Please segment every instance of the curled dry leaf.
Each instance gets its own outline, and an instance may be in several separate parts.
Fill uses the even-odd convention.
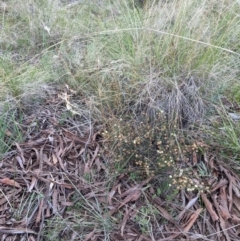
[[[122,237],[124,233],[124,229],[126,225],[126,223],[128,219],[129,215],[131,211],[131,209],[128,210],[126,206],[126,211],[122,222],[120,226],[121,234]]]
[[[91,240],[91,239],[94,235],[96,231],[95,227],[94,230],[85,236],[84,241],[86,241]]]
[[[127,203],[131,201],[135,201],[140,197],[141,193],[141,192],[140,190],[136,190],[132,192],[127,196],[126,197],[121,203],[118,207],[119,210],[122,206],[123,206],[127,204]]]
[[[231,241],[231,240],[228,233],[226,229],[226,224],[222,217],[220,215],[220,225],[224,234],[224,236],[225,236],[227,241]]]
[[[221,165],[219,166],[221,171],[224,172],[227,177],[229,181],[228,192],[229,190],[229,211],[231,211],[232,207],[232,202],[233,204],[232,197],[232,189],[233,191],[232,185],[233,179],[234,179],[229,171],[230,170],[228,170]]]
[[[31,184],[29,188],[28,187],[28,192],[32,192],[33,189],[37,181],[37,178],[33,176],[32,177]]]
[[[117,185],[112,189],[108,195],[108,200],[107,198],[108,204],[112,206],[112,199],[116,191],[121,185],[122,184],[119,184]]]
[[[21,168],[24,170],[23,162],[20,156],[17,156],[15,157]]]
[[[238,187],[235,183],[233,186],[234,187],[232,187],[234,192],[239,199],[240,197],[239,184]]]
[[[52,160],[54,165],[56,165],[58,162],[58,160],[55,154],[53,152],[52,156]]]
[[[41,198],[40,203],[37,216],[36,219],[36,224],[38,224],[43,216],[42,213],[43,215],[43,211],[44,199],[42,199]]]
[[[193,225],[195,221],[196,221],[202,210],[202,208],[201,208],[197,210],[191,215],[191,216],[188,222],[184,228],[184,232],[188,232]]]
[[[2,178],[4,179],[0,179],[0,183],[12,186],[19,188],[21,188],[21,185],[15,181],[8,178]]]
[[[202,193],[200,194],[203,201],[213,221],[214,222],[218,220],[219,218],[215,211],[214,211],[211,203],[208,199],[206,195],[207,194]]]
[[[211,192],[213,192],[217,190],[223,186],[224,186],[228,184],[228,180],[224,179],[221,179],[221,180],[213,185],[211,189]]]
[[[24,153],[22,149],[21,148],[18,143],[15,143],[15,144],[17,148],[20,153],[20,155],[23,163],[24,165],[26,161],[24,157]]]
[[[219,208],[221,211],[221,215],[225,221],[226,220],[229,219],[231,216],[228,209],[227,202],[227,197],[225,189],[226,189],[226,186],[220,188],[219,202],[220,206],[219,204]]]
[[[92,159],[90,160],[89,167],[91,168],[93,163],[97,156],[99,151],[100,146],[97,144],[97,146],[94,152]]]
[[[181,211],[176,218],[176,220],[180,220],[183,214],[195,204],[199,197],[200,196],[196,195],[198,196],[190,200],[184,209],[184,210]]]
[[[160,206],[155,204],[156,207],[159,211],[162,217],[166,219],[168,221],[172,223],[178,227],[180,229],[181,229],[180,225],[176,222],[172,216],[167,212],[167,210]]]

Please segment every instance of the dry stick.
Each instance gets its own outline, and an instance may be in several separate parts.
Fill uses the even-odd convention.
[[[238,225],[235,225],[231,227],[225,229],[221,231],[216,232],[209,235],[206,236],[208,237],[224,232],[222,231],[227,231],[227,230],[235,228],[240,226],[240,224],[236,224]]]

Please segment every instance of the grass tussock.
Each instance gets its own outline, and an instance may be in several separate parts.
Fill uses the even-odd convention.
[[[31,81],[27,79],[25,83],[33,82],[32,86],[48,81],[67,82],[88,94],[94,95],[97,101],[115,99],[115,94],[122,95],[124,82],[128,90],[134,85],[145,81],[154,75],[158,75],[162,80],[159,85],[165,84],[167,78],[172,82],[179,77],[184,81],[190,77],[201,79],[201,83],[206,86],[205,93],[212,95],[207,90],[218,91],[219,87],[235,79],[238,74],[239,58],[238,50],[239,22],[237,15],[238,3],[234,2],[230,4],[226,1],[221,1],[216,10],[214,2],[204,2],[198,3],[190,1],[171,2],[167,1],[147,1],[144,8],[134,7],[130,1],[117,2],[105,1],[98,3],[80,3],[73,6],[57,0],[32,3],[19,1],[17,11],[12,0],[4,4],[1,10],[4,14],[2,19],[1,48],[4,53],[3,57],[7,56],[16,71],[9,76],[5,76],[2,82],[9,92],[14,91],[14,86],[8,84],[12,82],[17,86],[21,85],[23,89],[13,96],[17,96],[24,92],[24,82],[26,75],[31,77]],[[111,88],[115,85],[119,86],[120,94]],[[124,90],[125,95],[131,95],[131,91]],[[8,72],[4,66],[1,72]],[[20,81],[14,81],[17,75]]]

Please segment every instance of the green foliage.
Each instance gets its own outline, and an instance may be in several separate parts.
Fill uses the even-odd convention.
[[[240,158],[240,122],[232,120],[224,110],[220,115],[219,117],[219,121],[213,125],[204,129],[202,133],[202,138],[216,151],[217,155],[223,158],[224,158],[225,162],[229,164],[230,162],[232,168],[236,167],[238,169]]]
[[[43,231],[44,237],[45,240],[49,241],[54,240],[58,240],[63,241],[67,237],[61,238],[60,233],[66,228],[65,224],[66,225],[61,218],[57,218],[56,216],[56,218],[49,220],[46,221],[46,223],[45,227]],[[69,236],[68,238],[70,238]]]
[[[135,217],[135,222],[139,225],[140,229],[143,233],[147,234],[151,233],[151,224],[150,220],[154,218],[156,217],[154,216],[158,216],[159,213],[157,209],[150,204],[145,205],[147,206],[142,206],[139,210],[136,216]]]

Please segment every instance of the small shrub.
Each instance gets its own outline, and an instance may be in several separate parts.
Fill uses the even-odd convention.
[[[196,144],[189,142],[184,135],[183,132],[177,129],[176,125],[170,125],[164,113],[158,110],[155,120],[151,119],[146,113],[135,119],[127,117],[123,117],[119,120],[115,118],[111,119],[107,125],[105,130],[102,134],[105,140],[112,146],[113,156],[115,158],[114,162],[123,164],[119,166],[128,165],[130,172],[138,170],[142,177],[155,176],[166,172],[173,173],[177,167],[177,162],[186,163],[192,160],[192,152],[198,152],[198,148]],[[173,184],[182,183],[181,179],[183,178],[182,173],[178,179],[175,177]],[[109,148],[106,145],[106,152]]]

